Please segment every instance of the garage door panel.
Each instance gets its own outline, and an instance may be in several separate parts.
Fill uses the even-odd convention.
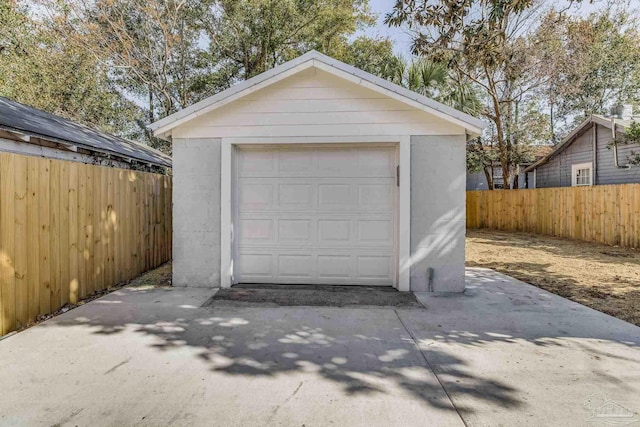
[[[332,279],[337,278],[349,280],[352,276],[352,255],[318,255],[317,262],[318,279]]]
[[[308,219],[278,219],[278,242],[295,241],[299,241],[308,242],[312,241],[312,220]]]
[[[393,187],[388,183],[383,184],[364,184],[358,185],[358,195],[357,200],[359,209],[371,209],[385,211],[389,211],[389,206],[393,206]]]
[[[351,235],[352,221],[349,219],[320,219],[318,222],[318,236],[317,234],[318,243],[323,244],[334,244],[338,243],[347,244],[351,242]]]
[[[363,244],[373,243],[374,244],[385,244],[393,241],[393,221],[390,219],[365,219],[357,222],[358,236],[357,242]]]
[[[236,222],[239,228],[234,265],[235,280],[248,283],[299,283],[393,285],[396,275],[395,260],[395,151],[394,147],[344,148],[334,147],[322,148],[272,147],[239,151],[236,183],[238,206]]]
[[[315,150],[286,150],[282,149],[278,151],[278,171],[280,172],[279,176],[287,176],[289,172],[296,175],[302,175],[314,169],[315,157]]]
[[[353,206],[354,198],[353,185],[345,184],[335,184],[327,183],[327,184],[318,184],[318,208],[323,209],[349,209]]]
[[[354,165],[358,165],[358,154],[356,149],[321,148],[317,150],[317,168],[318,176],[348,176],[353,173]]]
[[[278,207],[285,210],[296,209],[310,209],[313,207],[314,193],[314,186],[309,184],[278,184]]]
[[[254,149],[244,150],[238,162],[238,176],[277,176],[276,169],[276,165],[275,152],[271,151]]]
[[[257,242],[255,241],[263,242],[274,243],[276,239],[273,230],[273,220],[265,218],[247,218],[239,221],[239,236],[241,241],[250,242]]]
[[[277,254],[278,266],[278,274],[280,277],[312,279],[314,270],[315,270],[313,264],[315,258],[311,255]]]
[[[244,183],[242,186],[242,190],[240,194],[239,203],[240,210],[248,210],[252,211],[271,208],[272,210],[278,206],[274,202],[274,189],[272,184],[258,184]]]
[[[357,256],[357,276],[364,279],[391,279],[392,271],[392,259],[388,256],[365,256]]]
[[[272,254],[248,253],[250,254],[243,254],[238,261],[238,265],[240,270],[239,273],[243,276],[258,278],[265,280],[273,276],[274,272],[272,266]]]
[[[344,214],[331,217],[325,215],[321,217],[309,218],[312,214],[307,214],[303,212],[296,215],[288,214],[286,218],[271,219],[262,214],[256,215],[244,214],[240,217],[239,235],[244,247],[251,247],[277,244],[301,246],[314,246],[330,249],[348,246],[357,249],[365,248],[373,246],[382,249],[393,248],[393,234],[394,222],[392,216],[383,216],[369,215],[353,218],[345,217]]]
[[[242,283],[254,283],[337,284],[388,285],[393,282],[393,276],[392,257],[374,255],[368,256],[358,256],[351,254],[308,254],[302,255],[285,251],[285,253],[267,254],[239,254],[237,271],[243,278]]]
[[[395,169],[395,157],[393,151],[369,150],[358,150],[358,160],[359,174],[363,176],[380,176],[385,177],[392,176]]]

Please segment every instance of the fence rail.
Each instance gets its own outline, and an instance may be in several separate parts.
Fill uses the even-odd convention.
[[[543,234],[628,247],[640,247],[640,184],[625,184],[587,187],[572,187],[518,190],[467,191],[467,228],[487,228],[508,231],[519,231]]]
[[[132,278],[171,259],[171,178],[162,175],[5,153],[0,153],[0,335],[25,326],[39,315],[54,312],[66,304],[75,302],[95,292]]]

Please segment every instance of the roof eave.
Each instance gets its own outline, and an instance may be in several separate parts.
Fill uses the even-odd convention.
[[[93,146],[73,141],[64,140],[35,132],[23,130],[4,125],[0,125],[0,129],[25,135],[33,138],[37,138],[41,140],[49,141],[53,143],[68,146],[80,147],[85,150],[110,156],[117,156],[126,159],[130,159],[137,162],[153,164],[153,165],[161,167],[172,167],[172,163],[171,159],[166,159],[162,162],[134,157],[118,152],[110,150],[100,149]],[[21,141],[26,144],[32,144],[32,142]]]
[[[585,128],[592,124],[600,125],[612,129],[612,120],[598,115],[590,115],[574,129],[556,146],[552,152],[524,170],[525,173],[529,172],[545,164],[573,143],[577,137],[581,135]],[[616,130],[624,133],[625,126],[618,123],[616,123]]]

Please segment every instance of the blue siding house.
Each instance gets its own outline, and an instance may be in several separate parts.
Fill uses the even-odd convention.
[[[538,188],[580,186],[633,183],[640,183],[640,166],[629,166],[629,158],[632,152],[640,153],[640,148],[636,145],[613,145],[614,138],[619,140],[633,121],[632,117],[618,118],[609,118],[598,115],[592,115],[584,121],[557,145],[551,153],[524,170],[528,175],[529,188]]]

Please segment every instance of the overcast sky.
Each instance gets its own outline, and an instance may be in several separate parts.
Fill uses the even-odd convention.
[[[370,36],[378,36],[389,37],[394,41],[396,53],[406,56],[410,55],[411,36],[404,30],[400,28],[389,28],[383,22],[385,14],[392,10],[395,0],[370,0],[370,5],[373,11],[378,14],[378,25],[374,28],[367,30],[366,34]],[[570,11],[575,14],[584,15],[604,6],[604,0],[595,0],[592,5],[589,0],[585,0],[581,3],[572,5]],[[570,2],[563,0],[545,0],[550,6],[554,5],[559,8],[567,6]],[[639,0],[630,0],[634,2]]]

